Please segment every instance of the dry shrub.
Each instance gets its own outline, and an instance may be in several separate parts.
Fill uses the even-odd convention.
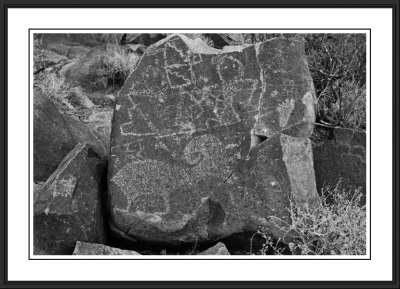
[[[352,190],[339,189],[339,184],[334,188],[325,188],[323,191],[323,197],[318,206],[312,209],[307,207],[302,209],[297,207],[292,200],[288,209],[290,214],[291,224],[275,217],[271,219],[281,230],[296,237],[288,243],[289,254],[298,255],[366,255],[366,206],[361,204],[362,193],[360,188]],[[263,248],[260,253],[265,254],[272,251],[275,254],[279,255],[283,253],[285,248],[282,244],[282,240],[275,241],[265,232],[261,230],[259,234],[265,238],[265,243]]]
[[[102,65],[100,69],[99,74],[103,78],[107,79],[109,85],[114,86],[122,86],[133,70],[135,69],[140,57],[138,54],[129,52],[128,48],[118,45],[109,45],[108,43],[105,53],[101,56],[101,60]]]

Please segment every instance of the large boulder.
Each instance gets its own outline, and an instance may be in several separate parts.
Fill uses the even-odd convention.
[[[314,165],[317,188],[320,193],[326,187],[333,188],[339,185],[339,189],[352,190],[361,187],[363,195],[365,196],[366,186],[366,132],[343,128],[331,128],[317,127],[313,136],[313,149]]]
[[[128,250],[124,250],[107,246],[102,244],[89,243],[83,242],[78,241],[74,250],[73,255],[142,255],[134,251]]]
[[[43,254],[47,255],[54,254],[72,254],[76,241],[83,241],[101,243],[105,241],[102,198],[104,200],[104,181],[103,181],[105,170],[105,163],[99,159],[90,147],[83,143],[77,145],[64,159],[60,164],[56,171],[51,175],[44,185],[35,192],[34,199],[34,254]]]
[[[33,136],[34,142],[33,146],[34,170],[34,182],[41,182],[46,181],[48,177],[52,174],[64,157],[75,147],[76,143],[66,125],[64,118],[57,108],[50,99],[43,94],[36,90],[34,91],[33,106],[34,106],[33,113],[34,127]]]
[[[314,120],[314,90],[306,59],[302,42],[283,39],[276,39],[254,45],[226,47],[221,51],[207,46],[200,39],[192,40],[183,35],[172,35],[148,48],[120,92],[113,119],[109,173],[109,191],[112,224],[124,233],[138,239],[170,243],[211,241],[239,232],[256,229],[260,226],[269,227],[271,233],[280,238],[285,234],[272,225],[271,216],[290,222],[286,209],[291,197],[301,207],[318,201],[313,168],[311,144],[307,137],[312,133]]]

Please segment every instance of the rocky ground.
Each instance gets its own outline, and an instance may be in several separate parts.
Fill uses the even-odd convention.
[[[297,235],[283,230],[281,224],[292,222],[287,209],[292,201],[300,208],[319,206],[322,188],[339,184],[345,189],[361,186],[365,199],[366,177],[365,156],[366,142],[365,133],[357,130],[323,126],[315,121],[315,92],[302,41],[275,38],[255,45],[244,44],[240,34],[225,35],[107,34],[36,34],[34,41],[34,254],[115,255],[160,254],[224,255],[258,253],[265,243],[265,232],[275,240],[282,239],[282,249],[286,248]],[[262,228],[264,234],[256,234]]]

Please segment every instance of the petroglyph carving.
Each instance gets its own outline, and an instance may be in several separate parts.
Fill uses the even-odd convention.
[[[164,53],[164,61],[165,59],[164,67],[166,74],[168,82],[171,88],[181,88],[189,86],[195,82],[195,77],[192,65],[200,63],[202,62],[201,56],[194,57],[191,52],[187,49],[179,49],[175,42],[169,42],[165,44]],[[176,62],[178,58],[180,60]],[[168,62],[171,61],[171,63]]]
[[[129,200],[128,211],[132,202],[139,196],[144,195],[148,195],[163,196],[167,208],[168,206],[168,196],[170,192],[180,187],[184,187],[190,185],[194,180],[210,176],[221,176],[226,173],[225,164],[226,160],[222,145],[218,138],[212,135],[202,135],[191,140],[184,149],[183,156],[184,161],[190,166],[188,168],[168,164],[161,161],[151,160],[134,161],[124,166],[111,180],[120,187]],[[155,182],[158,186],[153,186]],[[168,212],[160,212],[164,214]]]
[[[305,67],[303,48],[299,43],[278,39],[255,45],[248,45],[236,50],[217,50],[205,47],[198,48],[197,44],[183,35],[171,35],[150,48],[126,82],[117,101],[122,107],[117,111],[113,127],[117,131],[111,150],[111,180],[110,193],[114,211],[116,225],[125,229],[126,224],[140,223],[140,230],[131,225],[128,235],[139,235],[149,239],[159,239],[154,233],[155,228],[165,234],[165,240],[174,242],[178,240],[193,241],[198,237],[208,239],[213,230],[206,227],[192,228],[192,222],[196,223],[201,197],[214,198],[226,218],[215,234],[221,236],[248,225],[253,215],[255,224],[276,209],[271,203],[282,207],[293,190],[302,193],[307,185],[306,181],[289,180],[289,174],[296,174],[297,169],[310,161],[299,159],[297,164],[282,160],[282,146],[286,145],[295,150],[299,150],[298,146],[293,147],[278,139],[281,131],[297,137],[300,129],[289,129],[290,124],[314,121],[312,79]],[[303,136],[308,136],[313,129],[301,126]],[[257,159],[259,155],[265,156],[264,162]],[[269,138],[260,143],[261,136]],[[262,179],[266,175],[270,177],[266,180]],[[283,180],[274,178],[279,175]]]
[[[72,176],[67,177],[69,178],[58,179],[57,181],[53,182],[52,187],[54,186],[53,195],[53,197],[59,196],[64,197],[72,197],[73,192],[77,182],[77,178]]]
[[[224,167],[226,162],[226,158],[224,152],[222,144],[218,138],[212,135],[202,135],[191,140],[185,148],[184,151],[184,158],[187,164],[191,166],[190,171],[191,175],[196,178],[206,177],[208,175],[212,175],[221,176],[225,174]]]
[[[283,102],[277,107],[277,111],[279,112],[279,123],[281,127],[285,127],[288,123],[290,117],[295,105],[294,99],[290,98],[291,99],[287,99]]]
[[[244,69],[243,64],[237,59],[230,55],[226,56],[224,56],[219,59],[217,63],[217,70],[220,80],[224,86],[226,84],[231,84],[239,80],[243,77]]]

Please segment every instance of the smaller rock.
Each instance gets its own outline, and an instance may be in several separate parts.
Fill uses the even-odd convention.
[[[34,143],[33,147],[34,153],[34,182],[41,182],[46,181],[48,177],[52,174],[64,157],[75,147],[76,143],[66,125],[64,118],[52,101],[42,93],[35,89],[34,94],[34,114],[34,129],[33,133]]]
[[[105,185],[103,180],[105,169],[105,164],[84,142],[76,146],[64,159],[60,164],[56,171],[52,174],[43,186],[35,193],[34,202],[34,254],[55,255],[70,255],[73,251],[77,240],[92,242],[105,242],[105,228],[102,202]]]
[[[79,241],[77,241],[76,246],[74,250],[73,255],[142,255],[134,251],[126,250],[111,247],[101,244],[88,243]]]
[[[66,98],[74,108],[91,108],[95,105],[94,104],[89,98],[80,86],[71,89]]]
[[[317,188],[319,192],[326,187],[334,188],[338,184],[340,179],[339,189],[352,190],[361,187],[364,197],[366,190],[366,136],[365,132],[358,131],[344,128],[330,128],[316,127],[313,136],[313,156],[315,173]]]
[[[49,67],[59,63],[64,60],[67,60],[68,58],[62,55],[60,55],[54,52],[46,50],[37,49],[34,53],[34,66],[33,73],[35,74]]]
[[[82,115],[71,115],[63,114],[65,124],[76,143],[85,142],[89,145],[102,157],[106,157],[109,152],[109,147],[111,131],[111,123],[113,112],[113,108],[107,107],[109,108],[87,109],[83,111]]]
[[[103,92],[95,91],[96,92],[88,93],[87,94],[88,98],[97,106],[106,107],[114,107],[115,99],[116,101],[116,96],[113,94],[112,93],[108,94]]]
[[[223,243],[219,242],[214,246],[199,254],[197,255],[230,255],[229,251]]]
[[[127,33],[125,41],[124,39],[121,40],[121,44],[141,44],[148,47],[149,46],[165,38],[167,34],[151,33],[145,33],[143,34],[128,34]]]
[[[213,43],[213,47],[218,48],[216,49],[221,49],[226,46],[235,46],[244,44],[244,39],[242,35],[240,34],[225,34],[221,33],[221,34],[216,33],[212,33],[210,34],[204,34],[204,36],[210,39]]]

